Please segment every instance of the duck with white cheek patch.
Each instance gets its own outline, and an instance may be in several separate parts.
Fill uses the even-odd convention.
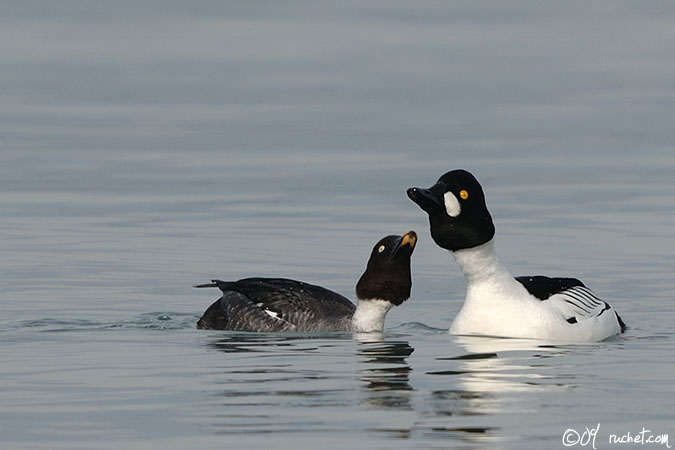
[[[499,261],[494,250],[495,227],[487,207],[482,187],[471,173],[461,169],[448,172],[428,189],[414,187],[407,190],[408,196],[428,214],[431,235],[436,244],[452,253],[468,281],[465,302],[449,329],[451,334],[530,338],[575,342],[596,342],[624,332],[626,327],[622,319],[608,303],[600,299],[580,281],[574,278],[551,278],[543,276],[525,276],[513,277]]]

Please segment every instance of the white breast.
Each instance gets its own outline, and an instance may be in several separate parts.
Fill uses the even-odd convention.
[[[560,340],[582,342],[599,341],[620,333],[620,327],[614,311],[608,304],[595,296],[588,288],[577,287],[543,301],[532,296],[522,284],[518,282],[498,260],[494,252],[493,241],[474,248],[461,250],[453,253],[467,280],[467,292],[464,304],[450,327],[450,333],[464,335],[479,335]],[[571,323],[566,320],[573,316],[577,318],[577,323]]]

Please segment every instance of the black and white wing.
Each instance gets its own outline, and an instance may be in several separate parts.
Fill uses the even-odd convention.
[[[611,305],[598,297],[578,279],[572,278],[551,278],[543,276],[524,276],[516,278],[528,291],[533,296],[545,302],[551,307],[561,312],[568,323],[573,324],[581,323],[589,319],[608,323],[608,327],[617,323],[623,333],[626,327],[624,322]],[[604,320],[603,315],[609,316],[609,320]]]
[[[584,288],[584,284],[579,280],[575,278],[554,278],[543,276],[520,276],[515,279],[523,284],[530,294],[541,300],[547,300],[553,295],[578,286]]]
[[[245,331],[279,332],[296,331],[339,331],[349,329],[355,305],[343,296],[322,287],[299,281],[281,278],[248,278],[230,282],[215,280],[211,283],[195,287],[217,287],[223,292],[223,296],[209,307],[197,324],[198,328]]]

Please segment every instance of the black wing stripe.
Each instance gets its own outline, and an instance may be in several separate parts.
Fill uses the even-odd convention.
[[[593,309],[598,306],[604,305],[603,309],[594,317],[599,317],[606,311],[612,309],[610,305],[606,302],[601,300],[594,295],[590,290],[586,293],[593,296],[593,306],[590,308]],[[590,306],[586,302],[579,298],[578,294],[582,294],[576,291],[568,291],[564,293],[564,294],[581,303],[588,308]],[[565,299],[566,302],[575,306],[581,310],[589,314],[592,312],[574,302],[569,299]],[[583,295],[587,300],[588,296]],[[572,319],[568,319],[568,323],[569,321]],[[569,323],[575,323],[574,321]]]
[[[590,289],[586,288],[579,288],[574,290],[576,291],[574,292],[578,292],[592,303],[597,306],[602,305],[600,304],[605,303],[593,293]]]
[[[572,296],[581,301],[587,306],[592,308],[596,308],[606,303],[593,294],[591,290],[585,289],[584,290],[578,289],[567,291],[563,294],[567,295]]]
[[[586,303],[589,307],[595,304],[595,302],[584,292],[580,290],[573,290],[566,292],[571,295],[575,295],[578,298],[583,300],[585,305]]]
[[[594,309],[596,305],[592,304],[581,296],[576,294],[574,291],[567,291],[562,294],[569,297],[570,297],[582,304],[587,308]]]
[[[568,292],[578,296],[584,299],[589,302],[589,303],[594,304],[596,303],[593,296],[588,294],[590,293],[586,290],[580,289],[573,289],[569,291]]]
[[[604,302],[605,307],[604,308],[598,315],[598,317],[604,313],[606,311],[611,309],[611,307],[608,303]]]
[[[578,309],[588,314],[590,314],[590,311],[583,307],[575,303],[571,300],[567,298],[564,301],[572,305]]]

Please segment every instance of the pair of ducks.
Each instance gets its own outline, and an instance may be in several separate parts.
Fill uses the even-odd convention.
[[[413,187],[407,190],[408,197],[429,215],[431,235],[435,243],[453,254],[467,280],[467,292],[463,306],[450,327],[450,333],[460,335],[475,335],[585,342],[596,342],[623,332],[627,326],[609,304],[599,298],[579,280],[572,278],[552,278],[541,276],[513,277],[497,258],[494,251],[495,228],[486,204],[482,187],[472,174],[464,170],[453,170],[443,175],[436,184],[427,189]],[[275,332],[336,331],[382,332],[387,311],[409,299],[412,283],[409,263],[418,237],[413,230],[401,235],[384,236],[373,248],[365,271],[356,285],[357,304],[334,292],[321,287],[298,281],[278,278],[250,278],[229,282],[217,280],[196,287],[219,287],[223,296],[209,307],[198,322],[197,328],[248,331]]]

